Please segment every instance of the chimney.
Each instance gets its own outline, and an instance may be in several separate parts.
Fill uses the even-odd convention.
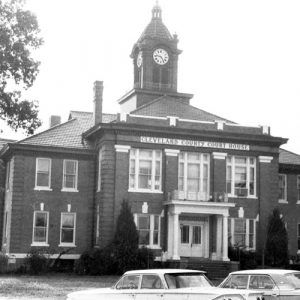
[[[50,118],[49,122],[50,128],[51,128],[57,125],[61,124],[61,116],[56,115],[52,115]]]
[[[102,109],[103,91],[103,81],[95,81],[94,84],[94,90],[93,88],[94,94],[94,110],[93,115],[94,125],[95,125],[102,122]]]

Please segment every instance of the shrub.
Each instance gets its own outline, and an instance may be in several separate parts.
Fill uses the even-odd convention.
[[[118,268],[115,260],[112,251],[111,245],[101,249],[95,249],[83,253],[80,258],[75,264],[75,272],[79,274],[100,275],[109,275],[117,273]]]
[[[8,259],[7,255],[3,254],[5,253],[0,252],[0,273],[2,274],[7,272],[8,263]]]
[[[121,209],[119,217],[118,217],[116,229],[113,241],[110,249],[112,249],[112,257],[113,257],[117,267],[117,273],[121,274],[128,270],[135,269],[137,268],[138,244],[138,234],[132,213],[130,207],[124,199]]]
[[[260,264],[261,258],[259,254],[256,251],[243,249],[239,247],[229,247],[228,250],[228,256],[231,261],[238,261],[240,264],[240,269],[254,269]]]
[[[143,247],[139,249],[137,253],[137,268],[142,269],[146,269],[153,268],[154,264],[154,254],[152,250],[145,247]]]
[[[269,218],[267,233],[266,247],[265,252],[265,260],[267,265],[274,267],[287,267],[289,259],[288,248],[288,236],[284,220],[283,219],[278,208],[275,208]]]
[[[30,251],[25,259],[25,264],[27,272],[34,275],[46,272],[48,271],[49,262],[48,253],[42,250],[36,249],[31,249]]]

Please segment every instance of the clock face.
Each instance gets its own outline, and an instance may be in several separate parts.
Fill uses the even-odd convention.
[[[139,68],[142,64],[142,52],[139,52],[136,63],[137,63],[137,65]]]
[[[156,63],[160,65],[163,65],[167,63],[169,59],[169,56],[166,50],[159,48],[160,49],[156,49],[153,53],[153,58]]]

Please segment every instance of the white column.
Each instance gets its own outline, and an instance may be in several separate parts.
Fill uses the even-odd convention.
[[[178,254],[179,242],[179,215],[178,213],[174,213],[173,218],[173,251],[172,259],[175,260],[179,260],[180,258]]]
[[[168,259],[172,259],[173,255],[173,246],[174,242],[173,239],[174,235],[173,222],[174,215],[169,212],[168,215],[168,242],[167,255]]]
[[[216,249],[217,259],[222,259],[222,216],[217,215],[217,225],[216,242]]]
[[[227,215],[223,215],[223,261],[229,261],[228,254],[228,217]]]

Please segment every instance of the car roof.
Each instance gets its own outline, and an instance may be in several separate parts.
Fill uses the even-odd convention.
[[[256,269],[252,270],[245,270],[232,272],[229,274],[251,274],[249,275],[256,274],[267,274],[271,275],[274,274],[283,275],[291,273],[299,273],[299,271],[292,270],[276,269]]]
[[[127,274],[137,274],[135,273],[144,274],[152,274],[154,273],[162,275],[166,273],[198,273],[203,274],[207,272],[199,270],[181,269],[146,269],[144,270],[134,270],[125,272],[124,275]]]

